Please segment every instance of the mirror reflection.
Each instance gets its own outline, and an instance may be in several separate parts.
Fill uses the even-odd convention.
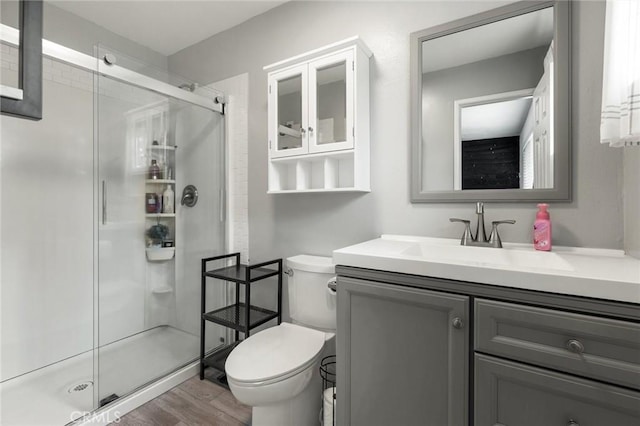
[[[553,7],[543,9],[423,41],[421,45],[422,53],[421,74],[422,137],[421,144],[422,191],[437,191],[491,189],[537,189],[554,188],[553,170],[554,158],[553,112],[554,28]]]
[[[301,124],[302,120],[302,75],[297,75],[292,77],[278,81],[278,143],[278,150],[283,150],[295,148],[300,148],[302,144]]]

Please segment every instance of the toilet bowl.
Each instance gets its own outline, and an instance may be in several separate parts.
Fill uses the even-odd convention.
[[[327,281],[333,277],[334,267],[330,258],[302,255],[287,259],[287,266],[293,271],[288,281],[292,320],[297,323],[283,323],[250,336],[239,344],[228,356],[225,367],[229,387],[237,400],[252,407],[252,426],[276,425],[281,426],[318,425],[322,391],[318,368],[320,361],[334,344],[335,318],[335,295],[327,291]]]

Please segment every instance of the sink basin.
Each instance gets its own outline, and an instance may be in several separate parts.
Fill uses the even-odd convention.
[[[569,271],[573,268],[568,262],[553,252],[540,252],[530,248],[526,249],[522,247],[506,245],[502,248],[494,248],[454,245],[443,244],[436,241],[408,243],[407,247],[399,253],[403,256],[419,257],[429,261],[448,263],[453,263],[488,267],[495,266],[503,268],[524,268],[529,269],[533,268],[561,270]]]

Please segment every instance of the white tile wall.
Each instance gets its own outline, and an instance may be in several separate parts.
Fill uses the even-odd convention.
[[[249,249],[248,194],[248,74],[244,73],[227,79],[210,84],[208,87],[225,93],[226,99],[226,124],[228,184],[228,231],[229,251],[240,251],[243,262],[250,260]]]
[[[44,57],[43,60],[43,80],[47,81],[51,81],[71,87],[90,92],[94,92],[94,76],[92,72],[64,63],[60,61]],[[131,102],[137,105],[148,103],[156,102],[158,98],[156,94],[146,91],[142,91],[130,85],[108,78],[101,78],[99,81],[99,91],[100,95]],[[8,72],[10,74],[18,72],[18,49],[12,46],[6,44],[0,43],[0,60],[2,73]],[[8,81],[12,81],[10,76],[3,76],[3,82],[7,78]],[[143,98],[148,96],[148,100]]]

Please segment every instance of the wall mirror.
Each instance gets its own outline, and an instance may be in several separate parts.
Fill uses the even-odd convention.
[[[411,34],[411,126],[412,130],[411,163],[411,202],[527,201],[570,201],[570,2],[560,1],[535,2],[523,1]]]

